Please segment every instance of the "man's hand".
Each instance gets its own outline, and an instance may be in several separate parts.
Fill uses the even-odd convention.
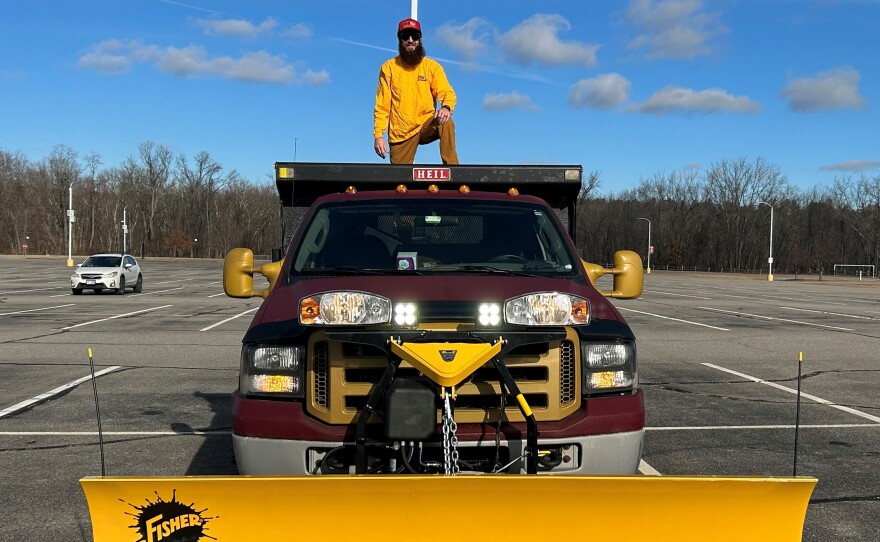
[[[446,107],[442,107],[435,112],[435,118],[439,124],[443,124],[448,121],[451,115],[451,111]]]
[[[374,148],[376,153],[383,159],[385,158],[388,151],[384,137],[376,137],[374,143]]]

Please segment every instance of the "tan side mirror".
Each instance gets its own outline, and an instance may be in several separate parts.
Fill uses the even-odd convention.
[[[583,261],[585,270],[591,283],[596,287],[596,281],[601,277],[607,274],[613,274],[613,289],[611,292],[599,290],[601,294],[607,297],[622,299],[633,299],[639,297],[643,290],[644,279],[640,255],[632,251],[624,250],[614,253],[614,267],[609,269],[594,263]]]
[[[242,248],[237,248],[229,251],[224,261],[223,284],[226,295],[236,298],[249,298],[259,296],[265,299],[274,287],[281,270],[282,262],[272,262],[255,269],[253,261],[253,253],[250,249]],[[253,289],[253,277],[255,273],[265,276],[269,282],[269,287],[255,293]]]

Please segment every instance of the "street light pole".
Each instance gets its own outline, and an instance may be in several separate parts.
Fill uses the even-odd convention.
[[[75,221],[73,208],[72,203],[72,181],[69,186],[69,207],[67,212],[68,220],[68,252],[67,267],[73,267],[72,250],[72,229],[74,221]]]
[[[651,268],[650,264],[652,247],[651,244],[651,221],[646,218],[639,217],[637,220],[645,220],[648,224],[648,245],[647,258],[646,273],[651,274]]]
[[[123,210],[122,231],[123,229],[123,253],[127,252],[127,230],[126,213],[127,205]]]
[[[770,235],[769,246],[768,269],[768,274],[767,281],[773,281],[772,267],[773,261],[773,217],[774,211],[773,207],[770,203],[762,201],[758,201],[757,204],[764,204],[770,206]]]

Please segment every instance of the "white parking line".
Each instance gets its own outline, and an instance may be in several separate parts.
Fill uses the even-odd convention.
[[[198,331],[207,331],[225,323],[238,318],[249,313],[256,311],[260,307],[255,307],[255,308],[248,310],[236,315],[216,323],[204,328]]]
[[[144,293],[139,293],[130,295],[130,297],[134,297],[148,295],[153,295],[155,294],[178,290],[182,289],[184,287],[180,287],[168,289]]]
[[[639,472],[644,475],[659,476],[662,474],[649,464],[643,460],[640,460],[639,469],[638,467]]]
[[[171,283],[176,283],[184,281],[189,281],[196,280],[193,278],[189,278],[187,279],[178,279],[166,281],[158,282],[154,282],[150,284],[156,285],[159,285]]]
[[[0,418],[10,415],[34,405],[77,386],[82,383],[90,380],[92,375],[88,375],[71,382],[70,382],[45,393],[24,401],[0,411]],[[105,369],[95,372],[95,378],[117,370],[122,366],[112,366]]]
[[[97,320],[90,321],[62,328],[59,330],[66,330],[110,320],[134,315],[148,312],[170,307],[174,305],[165,305],[163,306],[131,312]]]
[[[33,312],[48,310],[72,306],[75,304],[71,304],[67,304],[58,306],[47,307],[34,309],[23,310],[19,311],[4,313],[0,313],[0,316],[4,316],[18,314]]]
[[[801,396],[816,402],[875,422],[880,423],[880,417],[876,416],[848,407],[836,404],[830,401],[802,392]],[[732,374],[751,381],[757,383],[763,384],[793,394],[797,394],[797,390],[772,382],[770,382],[739,372],[709,363],[702,363],[702,365],[724,372]]]
[[[194,430],[190,431],[103,431],[102,434],[106,436],[169,436],[228,435],[233,433],[229,430]],[[0,432],[0,436],[91,436],[98,437],[98,431],[43,431],[21,432],[9,431],[11,432]]]
[[[691,295],[667,292],[656,290],[644,290],[648,293],[653,293],[666,295],[682,297],[698,299],[705,300],[711,300],[712,298],[696,296]]]
[[[617,306],[618,310],[626,311],[631,312],[657,317],[662,319],[666,319],[680,322],[703,327],[724,331],[730,331],[729,329],[718,327],[700,323],[685,320],[671,317],[665,316],[660,315],[637,310],[624,308]]]
[[[706,307],[698,307],[699,309],[741,316],[746,316],[761,319],[791,323],[841,331],[854,331],[853,329],[817,324],[793,320],[765,316],[748,313],[724,310]]]
[[[21,293],[25,293],[41,291],[52,290],[57,290],[59,287],[49,287],[45,288],[41,288],[25,290],[11,291],[4,292],[0,292],[0,295],[14,294]]]
[[[209,298],[217,297],[219,296],[226,295],[225,292],[221,292],[223,293],[215,294],[207,296]]]
[[[838,316],[850,318],[869,320],[874,320],[874,317],[855,315],[847,314],[824,311],[804,309],[798,308],[788,307],[782,306],[781,309],[804,312]]]
[[[719,430],[762,430],[795,429],[795,424],[779,424],[777,425],[754,425],[748,426],[742,425],[720,426],[687,426],[645,427],[645,431],[695,431],[708,430],[712,431]],[[799,424],[800,429],[828,429],[843,428],[847,429],[852,428],[880,428],[880,424],[874,423],[862,423],[858,424]]]

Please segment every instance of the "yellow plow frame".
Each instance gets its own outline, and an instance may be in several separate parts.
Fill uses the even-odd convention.
[[[804,477],[559,476],[352,476],[265,477],[225,476],[154,478],[99,477],[81,479],[89,506],[95,542],[149,542],[184,540],[253,541],[369,540],[540,540],[569,539],[695,542],[758,541],[800,541],[809,499],[817,479]]]

